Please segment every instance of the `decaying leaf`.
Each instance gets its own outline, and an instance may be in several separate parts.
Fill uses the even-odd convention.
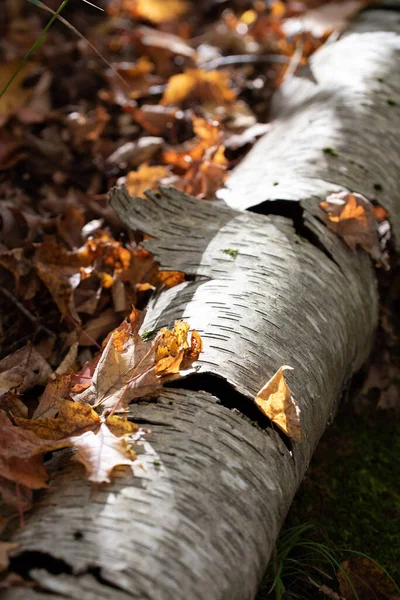
[[[6,93],[0,99],[0,124],[4,123],[8,116],[14,113],[27,102],[32,93],[32,88],[24,87],[24,82],[37,68],[37,64],[33,63],[26,63],[10,86]],[[2,64],[0,70],[0,91],[4,88],[16,71],[19,65],[19,60],[17,59],[10,62]]]
[[[33,419],[37,419],[54,417],[57,412],[61,400],[68,397],[69,392],[71,385],[71,380],[72,376],[70,372],[57,376],[48,383],[40,399],[39,403],[33,415]]]
[[[200,69],[188,69],[185,73],[172,76],[169,80],[161,102],[164,105],[179,105],[188,100],[197,101],[201,103],[224,105],[231,103],[236,99],[236,94],[234,90],[229,87],[229,76],[226,72],[220,71],[204,71]]]
[[[342,191],[330,194],[325,201],[320,203],[321,208],[326,212],[326,222],[329,228],[342,237],[349,247],[354,251],[358,243],[365,250],[370,253],[379,248],[373,206],[368,199],[360,194]]]
[[[283,371],[292,368],[288,366],[282,366],[265,385],[259,392],[256,397],[255,402],[259,409],[289,437],[296,442],[300,441],[302,435],[300,417],[300,409],[297,403],[292,396],[292,394],[283,376]]]
[[[133,467],[135,456],[127,441],[123,438],[116,437],[110,430],[104,422],[100,428],[98,434],[88,431],[78,437],[72,437],[71,442],[77,449],[75,459],[83,464],[86,468],[88,480],[98,484],[110,482],[110,474],[115,467],[125,465]]]
[[[161,329],[155,342],[156,349],[155,358],[156,364],[155,371],[158,376],[176,374],[188,367],[199,358],[200,353],[202,350],[202,343],[201,338],[197,331],[192,331],[191,341],[190,346],[187,339],[190,325],[180,319],[175,325],[173,330]]]
[[[392,579],[382,570],[376,562],[366,557],[358,556],[342,563],[341,568],[338,572],[337,576],[340,586],[340,593],[348,600],[354,600],[358,599],[367,600],[390,600],[398,590],[396,585]]]
[[[340,2],[331,2],[309,9],[304,15],[287,19],[283,24],[283,30],[289,36],[305,32],[309,32],[316,37],[322,37],[328,34],[334,30],[341,30],[346,26],[347,22],[365,6],[364,2],[357,0],[347,0]]]

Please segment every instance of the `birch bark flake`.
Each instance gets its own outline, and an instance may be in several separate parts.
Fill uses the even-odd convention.
[[[282,366],[265,385],[259,392],[255,398],[255,402],[258,408],[289,437],[298,443],[301,438],[300,409],[297,403],[293,398],[292,393],[285,380],[282,372],[287,369],[293,370],[291,366]]]

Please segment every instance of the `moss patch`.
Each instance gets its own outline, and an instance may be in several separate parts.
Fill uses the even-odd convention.
[[[332,542],[338,547],[365,553],[385,567],[396,581],[400,581],[400,432],[399,425],[390,413],[376,411],[368,415],[359,415],[342,412],[322,439],[288,517],[287,526],[307,522],[315,523],[323,528]]]

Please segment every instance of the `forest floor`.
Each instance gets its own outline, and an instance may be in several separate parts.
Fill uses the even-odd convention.
[[[289,36],[283,24],[308,12],[305,4],[273,2],[269,8],[262,2],[208,0],[195,9],[184,0],[110,1],[105,16],[75,0],[62,14],[102,53],[112,68],[65,25],[57,22],[0,101],[0,220],[0,305],[2,312],[0,343],[0,373],[5,372],[10,356],[33,347],[54,371],[65,360],[76,371],[94,358],[106,336],[130,313],[132,305],[143,310],[153,290],[183,282],[183,273],[163,273],[140,246],[140,239],[126,230],[108,204],[108,190],[118,182],[125,182],[133,196],[169,183],[206,201],[222,186],[227,174],[267,130],[270,98],[287,73],[307,66],[307,59],[328,37],[330,30]],[[399,268],[392,266],[392,271],[379,273],[382,304],[379,328],[371,360],[348,391],[336,419],[324,435],[290,511],[284,531],[311,522],[334,547],[366,553],[387,569],[394,579],[400,580],[400,491],[398,414],[400,403],[400,319],[397,312],[400,300]],[[0,22],[0,88],[4,87],[51,15],[24,1],[5,2],[5,17]],[[28,378],[18,371],[20,390],[10,384],[0,407],[32,415],[50,373],[42,369]],[[304,589],[304,576],[287,579],[288,592],[312,595]],[[352,14],[342,2],[335,26]],[[60,2],[49,0],[46,5],[56,11]],[[340,561],[349,558],[339,550]],[[320,534],[307,532],[318,540]]]

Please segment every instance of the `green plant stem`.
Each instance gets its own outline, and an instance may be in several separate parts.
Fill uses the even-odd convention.
[[[70,0],[64,0],[61,4],[42,31],[39,37],[28,51],[19,64],[17,69],[9,80],[4,88],[0,93],[0,98],[4,95],[19,73],[31,56],[35,50],[36,50],[42,45],[45,40],[46,35],[51,26],[55,22],[62,11],[66,6]]]

